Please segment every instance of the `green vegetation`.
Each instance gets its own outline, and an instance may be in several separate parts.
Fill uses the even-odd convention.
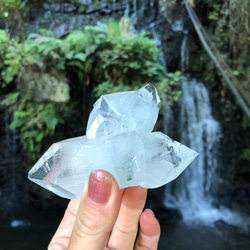
[[[157,62],[158,50],[153,39],[149,39],[144,32],[137,34],[128,33],[124,34],[120,31],[119,24],[111,20],[108,25],[96,26],[86,26],[81,30],[72,32],[62,39],[56,38],[54,34],[43,29],[37,34],[30,34],[26,40],[21,43],[16,39],[10,39],[8,33],[0,30],[0,97],[13,113],[13,121],[10,125],[11,129],[19,129],[22,143],[28,151],[31,158],[36,159],[46,147],[53,141],[63,139],[82,133],[84,124],[79,122],[84,114],[89,112],[95,98],[103,94],[119,91],[134,90],[149,82],[155,84],[161,96],[166,94],[170,105],[179,100],[181,93],[179,87],[182,77],[180,72],[172,73],[167,73],[162,65]]]
[[[24,8],[27,2],[28,1],[14,0],[2,0],[0,4],[0,17],[2,24],[7,29],[11,32],[12,35],[19,32],[23,29],[23,17],[28,13],[28,9]]]
[[[245,95],[249,103],[250,89],[250,64],[249,66],[250,54],[249,52],[250,48],[249,26],[250,14],[250,5],[248,0],[228,0],[212,2],[208,0],[204,1],[198,0],[200,1],[193,1],[195,10],[198,14],[205,28],[214,44],[219,51],[223,60],[227,63],[243,88]],[[221,107],[221,114],[224,122],[234,126],[236,130],[238,129],[239,150],[241,151],[241,159],[246,161],[246,165],[249,167],[250,154],[249,153],[249,136],[244,136],[249,133],[250,122],[246,115],[237,113],[239,111],[233,111],[233,107],[232,103],[235,103],[228,90],[223,86],[216,85],[216,90]],[[197,54],[197,46],[194,50],[193,57],[200,57],[199,64],[194,63],[192,68],[195,72],[199,67],[201,72],[205,72],[204,79],[211,83],[220,82],[224,83],[213,62],[212,62],[204,51],[200,50],[199,54]],[[190,60],[195,62],[194,58]]]
[[[203,1],[193,1],[195,10],[209,35],[209,37],[214,43],[217,49],[219,50],[225,61],[228,64],[239,81],[243,86],[246,92],[250,95],[250,89],[249,85],[250,77],[250,68],[249,64],[250,56],[249,51],[250,47],[249,38],[249,31],[250,5],[248,0],[227,0],[214,2],[209,0]],[[205,76],[206,80],[212,82],[218,78],[215,64],[208,59],[207,55],[202,52],[198,56],[204,63],[206,75]],[[194,70],[196,70],[198,65],[194,64]],[[197,52],[197,47],[193,49]],[[197,57],[197,53],[193,55]]]
[[[21,7],[21,0],[3,0],[5,1],[1,1],[0,10],[0,16],[6,17],[6,18],[12,13],[18,11]]]

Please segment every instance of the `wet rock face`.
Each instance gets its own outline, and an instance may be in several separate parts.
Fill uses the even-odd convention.
[[[64,12],[68,13],[73,12],[75,13],[79,11],[80,8],[84,13],[84,9],[87,13],[87,9],[93,4],[91,0],[83,0],[69,1],[71,0],[66,1],[50,0],[46,0],[42,5],[42,6],[45,11],[58,12]]]
[[[186,22],[187,16],[182,5],[178,3],[173,11],[173,16],[165,16],[164,11],[161,11],[160,0],[129,0],[105,1],[83,0],[43,0],[37,5],[32,6],[29,12],[29,20],[27,24],[24,28],[27,34],[32,33],[36,33],[40,28],[54,31],[58,37],[64,36],[73,30],[78,29],[88,24],[95,24],[106,21],[111,18],[118,20],[120,20],[122,16],[128,16],[131,18],[132,28],[133,31],[145,30],[151,34],[154,39],[158,39],[157,45],[162,51],[162,55],[161,62],[167,62],[163,64],[167,66],[169,71],[180,70],[180,49],[185,31],[189,22]],[[17,34],[18,29],[15,29]],[[0,28],[1,26],[1,19],[0,21]],[[20,28],[23,29],[24,25]]]
[[[100,1],[82,0],[67,0],[63,1],[55,0],[46,0],[40,5],[42,6],[34,7],[30,10],[30,23],[25,27],[26,33],[36,33],[41,27],[45,29],[53,30],[56,34],[59,37],[63,36],[69,32],[76,29],[80,29],[84,26],[88,24],[96,24],[99,22],[106,22],[110,18],[118,20],[124,15],[127,5],[131,5],[126,1],[108,1],[104,2]]]
[[[161,8],[159,0],[150,1],[152,0],[132,0],[128,1],[122,0],[101,2],[103,1],[79,0],[67,0],[63,1],[55,0],[44,0],[41,8],[32,8],[30,15],[32,22],[25,27],[27,33],[35,33],[41,28],[52,30],[56,33],[57,37],[63,37],[71,31],[90,24],[94,25],[102,22],[106,22],[111,18],[119,20],[124,16],[129,16],[131,19],[131,27],[132,31],[138,31],[145,30],[156,40],[156,44],[161,51],[160,62],[167,66],[169,71],[181,70],[181,59],[180,52],[183,40],[186,35],[187,30],[191,29],[191,23],[187,21],[187,14],[184,10],[184,7],[180,5],[176,6],[173,10],[173,15],[165,17],[165,13],[161,11]]]
[[[103,12],[108,14],[112,12],[122,10],[126,7],[127,1],[115,1],[117,2],[111,1],[101,1],[81,0],[77,0],[73,1],[67,0],[63,1],[53,0],[45,0],[42,5],[42,9],[45,11],[65,13],[74,13],[89,14],[95,12]]]

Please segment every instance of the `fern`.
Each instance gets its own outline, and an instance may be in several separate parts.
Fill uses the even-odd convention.
[[[122,35],[118,24],[114,21],[110,21],[108,25],[94,26],[86,26],[81,30],[71,32],[65,39],[59,39],[52,33],[43,29],[36,34],[30,34],[22,44],[15,39],[10,39],[6,32],[0,31],[0,67],[1,71],[0,90],[4,93],[15,86],[16,82],[20,78],[21,69],[36,67],[40,69],[39,74],[48,74],[43,79],[67,78],[71,89],[71,101],[64,104],[53,102],[53,99],[39,102],[34,97],[35,89],[38,84],[46,84],[46,81],[40,81],[33,78],[20,85],[17,92],[8,93],[3,102],[13,114],[13,120],[10,126],[12,130],[18,128],[21,133],[21,140],[33,159],[39,156],[45,142],[50,142],[55,134],[63,134],[58,129],[69,116],[78,118],[82,108],[82,87],[84,83],[89,92],[93,91],[96,97],[113,92],[136,90],[149,81],[156,85],[161,96],[167,93],[170,105],[179,99],[181,93],[178,87],[182,78],[180,72],[172,73],[167,73],[164,67],[157,62],[159,52],[153,40],[148,38],[145,32],[137,34],[128,33]],[[77,127],[78,124],[69,124],[65,123],[65,126]],[[45,87],[39,85],[37,89],[41,90]],[[88,97],[92,93],[84,93]],[[88,104],[89,99],[83,101]],[[34,71],[32,75],[38,74]]]

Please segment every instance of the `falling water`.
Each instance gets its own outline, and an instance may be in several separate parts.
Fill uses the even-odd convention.
[[[8,212],[10,221],[8,221],[10,226],[14,228],[21,227],[27,227],[31,224],[28,220],[24,219],[17,219],[18,216],[16,215],[17,201],[16,193],[17,189],[16,178],[16,171],[17,163],[16,158],[17,148],[18,134],[16,130],[10,130],[9,125],[12,120],[12,114],[10,114],[7,108],[0,104],[1,108],[3,111],[2,115],[3,119],[2,122],[3,127],[2,142],[4,154],[4,158],[1,162],[1,167],[2,175],[6,176],[7,181],[6,185],[2,186],[0,190],[0,196],[2,203],[0,208],[2,216]]]
[[[160,63],[166,67],[167,67],[167,65],[166,61],[164,57],[163,48],[162,42],[159,36],[160,36],[159,32],[157,32],[158,25],[161,25],[161,23],[151,23],[151,25],[149,26],[151,30],[153,37],[155,41],[156,46],[159,48],[159,59]]]
[[[181,20],[178,19],[174,21],[172,25],[172,30],[176,32],[182,32],[183,30],[183,24],[182,20]]]
[[[220,127],[218,122],[213,117],[211,113],[211,106],[207,90],[203,84],[199,83],[195,80],[191,81],[183,81],[182,86],[183,93],[182,98],[182,103],[180,113],[180,130],[182,144],[183,143],[190,146],[189,147],[199,152],[199,156],[196,160],[183,175],[182,181],[180,184],[177,200],[181,203],[180,209],[186,211],[183,214],[184,218],[192,217],[200,213],[204,213],[204,208],[211,203],[211,198],[209,195],[211,185],[217,165],[216,154],[220,136]]]
[[[180,51],[181,55],[181,71],[183,74],[186,70],[186,65],[188,65],[188,59],[187,52],[186,48],[187,44],[188,31],[186,30],[184,30],[184,36],[182,42]]]
[[[226,208],[221,207],[217,208],[213,207],[214,199],[211,194],[211,190],[216,186],[216,181],[218,180],[217,171],[218,162],[217,161],[221,136],[221,131],[220,124],[213,118],[211,105],[207,89],[204,85],[196,80],[182,81],[182,91],[183,91],[179,123],[181,142],[186,145],[195,150],[200,154],[197,158],[172,185],[168,185],[166,191],[166,197],[165,201],[167,206],[178,208],[182,213],[184,221],[190,221],[203,222],[211,224],[221,219],[227,223],[242,227],[243,224],[248,228],[250,221],[246,222],[242,216],[232,212]]]
[[[9,192],[3,191],[7,194],[2,197],[4,199],[6,203],[10,205],[14,205],[15,201],[15,164],[16,142],[16,132],[9,129],[9,125],[12,119],[12,115],[9,112],[7,108],[1,105],[1,107],[3,110],[3,129],[2,142],[4,153],[4,157],[2,161],[1,160],[2,170],[2,175],[12,177],[7,182],[6,187],[1,187],[4,189],[11,190],[11,192],[7,191]]]
[[[181,211],[185,220],[191,218],[199,216],[206,216],[206,212],[210,210],[211,198],[209,193],[217,166],[216,154],[220,136],[220,124],[212,117],[211,106],[207,90],[203,84],[194,80],[191,81],[183,81],[182,86],[183,95],[182,96],[182,102],[180,110],[180,128],[181,142],[198,152],[199,156],[195,161],[184,173],[181,178],[178,186],[175,191],[175,196],[172,197],[172,203],[176,205]]]
[[[20,219],[17,219],[16,212],[15,210],[17,206],[17,190],[16,175],[17,163],[18,165],[16,154],[17,156],[18,146],[19,136],[17,131],[16,129],[10,130],[9,126],[13,119],[13,114],[11,114],[7,108],[6,106],[4,109],[5,110],[4,115],[5,138],[6,152],[7,164],[9,164],[4,167],[8,167],[9,170],[10,168],[10,179],[9,181],[10,185],[9,190],[12,192],[8,192],[11,194],[5,197],[6,202],[12,209],[11,208],[12,214],[12,216],[10,224],[11,227],[21,227],[26,226],[30,223],[28,221]],[[19,89],[20,81],[21,74],[23,70],[23,66],[18,75],[16,83],[16,90],[18,93]],[[16,101],[15,108],[16,110],[17,108],[17,103]]]
[[[10,142],[9,148],[11,163],[11,168],[12,178],[11,176],[12,182],[12,193],[13,197],[12,201],[14,206],[16,205],[16,170],[17,164],[16,160],[17,148],[18,134],[16,129],[15,127],[12,131],[12,136]],[[21,75],[23,71],[24,67],[21,67],[20,71],[17,78],[16,85],[16,90],[18,93],[19,89]],[[15,109],[17,109],[17,101],[15,104]],[[11,121],[13,119],[12,117]]]

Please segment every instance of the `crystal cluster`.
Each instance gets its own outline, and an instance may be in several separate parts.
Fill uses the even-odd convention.
[[[116,179],[120,188],[138,185],[147,188],[155,188],[163,185],[175,179],[192,161],[197,156],[196,152],[181,144],[173,140],[161,132],[152,132],[154,126],[158,116],[160,100],[154,85],[149,84],[136,91],[124,92],[106,95],[99,98],[95,104],[88,121],[86,136],[78,137],[55,143],[49,148],[29,172],[29,179],[47,189],[64,198],[79,200],[86,181],[90,173],[94,170],[99,169],[103,169],[111,173]]]

